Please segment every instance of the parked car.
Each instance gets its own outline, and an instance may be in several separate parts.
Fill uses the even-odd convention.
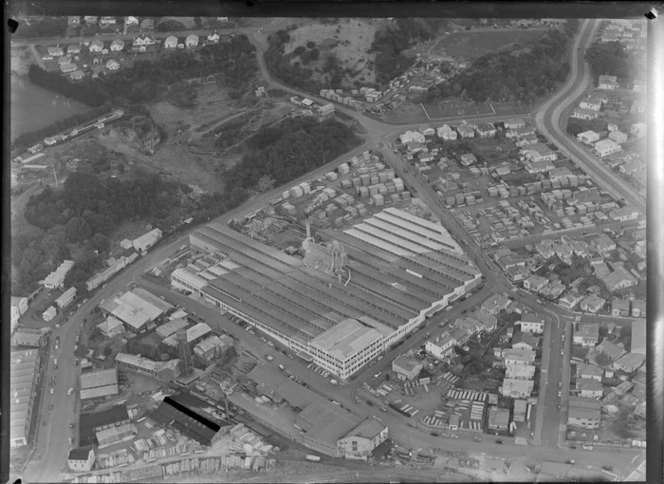
[[[499,439],[497,439],[496,442],[498,444],[503,444],[503,440]]]

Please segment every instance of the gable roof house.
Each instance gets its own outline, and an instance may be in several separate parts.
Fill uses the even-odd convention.
[[[631,302],[631,313],[633,317],[640,318],[646,318],[646,300],[636,299]]]
[[[603,387],[600,381],[594,379],[578,378],[576,381],[576,389],[580,396],[586,398],[591,398],[598,399],[602,398],[603,394]]]
[[[220,39],[220,36],[218,32],[216,31],[213,32],[208,34],[207,37],[207,42],[210,43],[218,43]]]
[[[475,134],[473,128],[467,125],[463,124],[456,126],[456,130],[461,137],[464,138],[474,138]]]
[[[612,316],[617,316],[615,317],[621,316],[625,317],[629,316],[630,306],[630,302],[627,300],[617,298],[613,298],[611,304],[611,312]]]
[[[600,367],[590,364],[580,363],[576,365],[576,374],[577,378],[584,379],[593,379],[599,382],[602,382],[603,371]]]
[[[624,348],[609,341],[605,339],[596,347],[599,351],[609,357],[612,361],[616,361],[625,353]]]
[[[123,50],[125,45],[124,41],[120,39],[115,39],[117,40],[112,41],[110,45],[110,50],[114,52],[122,51]]]
[[[598,118],[598,112],[593,110],[581,108],[579,107],[572,112],[571,117],[573,118],[585,120],[592,120]]]
[[[602,101],[599,99],[593,97],[589,97],[579,102],[579,106],[580,108],[593,110],[594,111],[600,111],[602,105]]]
[[[575,329],[573,334],[573,338],[574,344],[579,344],[585,347],[589,347],[597,345],[599,338],[599,325],[590,323],[579,323]]]
[[[483,138],[496,136],[495,135],[496,133],[496,129],[494,125],[490,123],[480,123],[476,128],[477,133]]]
[[[606,301],[602,298],[594,295],[589,295],[582,300],[580,304],[580,308],[584,311],[594,313],[598,312],[599,310],[603,308]]]
[[[598,89],[616,89],[620,86],[617,81],[617,76],[604,75],[600,75],[598,82]]]
[[[191,34],[186,37],[185,42],[186,47],[194,47],[198,46],[199,42],[199,36],[195,34]]]
[[[558,304],[564,308],[570,310],[574,308],[584,297],[580,295],[575,293],[569,293],[558,300]]]
[[[171,48],[176,48],[178,44],[178,38],[174,36],[168,36],[164,41],[164,47],[168,49]]]
[[[544,277],[533,274],[523,281],[523,285],[525,289],[534,291],[536,292],[540,290],[548,283],[548,279],[544,278]]]
[[[505,121],[504,124],[505,129],[516,130],[516,129],[525,127],[526,125],[525,121],[521,118],[512,118]]]
[[[104,44],[101,40],[95,39],[90,43],[89,47],[89,51],[92,52],[100,52],[104,49]]]
[[[645,354],[627,353],[621,357],[613,363],[613,368],[620,371],[624,371],[626,373],[631,374],[642,366],[645,360]]]
[[[512,341],[512,348],[514,349],[535,350],[539,345],[539,338],[529,333],[520,332],[513,336]]]

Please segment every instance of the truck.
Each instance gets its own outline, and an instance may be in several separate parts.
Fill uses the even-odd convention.
[[[310,461],[317,462],[318,462],[321,460],[320,456],[314,455],[306,455],[306,459]]]

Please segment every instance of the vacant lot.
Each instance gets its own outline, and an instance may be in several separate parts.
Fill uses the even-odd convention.
[[[490,104],[486,104],[467,103],[459,101],[441,101],[423,105],[423,108],[430,119],[436,119],[460,116],[485,115],[495,114]]]
[[[432,54],[437,55],[442,55],[446,54],[458,58],[473,60],[487,53],[492,52],[512,43],[516,43],[525,44],[542,36],[548,29],[530,29],[526,30],[516,29],[508,29],[506,30],[501,30],[478,32],[461,32],[453,33],[442,38],[432,50]]]
[[[285,46],[285,53],[289,54],[298,47],[305,46],[310,41],[314,41],[320,52],[320,59],[309,63],[305,66],[314,70],[323,66],[330,55],[335,55],[341,65],[341,69],[348,69],[345,83],[350,87],[351,83],[356,80],[365,83],[374,83],[373,56],[367,53],[375,37],[376,27],[362,20],[352,19],[343,19],[337,24],[325,25],[314,22],[303,25],[289,33],[291,41]],[[323,80],[324,74],[315,72],[313,77]],[[348,74],[349,70],[353,75]]]

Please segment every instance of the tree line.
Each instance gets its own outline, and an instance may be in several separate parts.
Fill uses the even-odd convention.
[[[595,81],[595,83],[600,75],[613,75],[618,77],[618,83],[625,85],[629,85],[633,82],[635,67],[624,47],[621,43],[617,42],[600,43],[596,42],[585,52],[585,58],[588,63]]]
[[[165,181],[156,175],[136,169],[137,176],[135,180],[100,179],[93,174],[77,171],[68,177],[60,191],[46,186],[43,191],[29,199],[25,211],[25,219],[32,225],[43,230],[37,235],[15,237],[12,242],[12,260],[16,274],[16,293],[24,293],[35,289],[38,283],[64,259],[74,259],[76,264],[65,280],[66,285],[76,285],[79,295],[87,292],[84,282],[103,266],[103,256],[109,251],[112,236],[117,227],[125,221],[142,219],[167,233],[184,217],[192,216],[196,222],[206,221],[242,204],[248,197],[246,190],[237,187],[226,193],[203,195],[196,204],[188,202],[187,194],[191,192],[191,187],[172,181]]]
[[[261,129],[250,139],[245,144],[247,151],[243,156],[242,161],[227,171],[225,175],[226,192],[235,187],[250,189],[256,186],[262,176],[269,175],[275,182],[275,186],[280,186],[332,160],[360,143],[360,139],[345,125],[333,119],[321,122],[309,117],[284,120],[281,124]]]
[[[570,69],[566,56],[570,34],[573,29],[563,31],[553,29],[540,38],[525,45],[515,44],[510,48],[484,55],[475,60],[471,66],[432,88],[423,98],[426,103],[438,98],[463,97],[479,103],[490,101],[499,102],[512,102],[527,104],[545,95],[556,87],[557,83],[564,81]]]
[[[259,69],[255,57],[255,48],[243,33],[226,42],[206,45],[194,52],[178,50],[164,53],[158,60],[141,59],[134,62],[132,66],[112,74],[93,79],[88,77],[74,83],[59,73],[46,71],[34,65],[30,68],[28,76],[33,83],[45,88],[59,93],[90,106],[100,106],[108,102],[120,105],[130,103],[151,102],[157,100],[161,94],[172,86],[188,79],[219,75],[224,85],[232,89],[246,92],[252,87],[249,81]]]

